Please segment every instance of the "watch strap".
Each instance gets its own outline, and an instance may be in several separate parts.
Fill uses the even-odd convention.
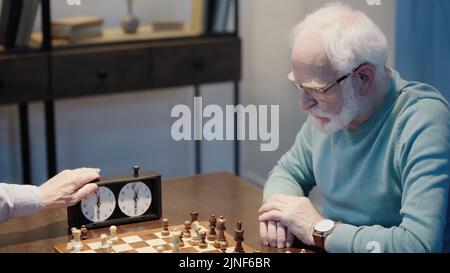
[[[325,244],[325,238],[326,236],[322,233],[315,231],[313,233],[314,245],[319,248],[321,249],[325,249],[324,242]]]

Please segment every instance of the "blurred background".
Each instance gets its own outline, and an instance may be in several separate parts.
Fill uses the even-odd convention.
[[[193,87],[173,88],[55,100],[55,122],[58,170],[87,166],[102,168],[102,175],[115,175],[129,173],[133,164],[139,164],[145,169],[157,170],[166,178],[195,174],[194,141],[173,141],[170,132],[174,120],[170,115],[172,107],[179,104],[193,105]],[[296,134],[307,117],[299,111],[297,93],[287,80],[287,75],[290,70],[290,50],[288,45],[289,31],[309,13],[330,1],[314,0],[247,0],[238,2],[240,18],[239,35],[242,40],[242,79],[240,83],[240,104],[280,105],[280,133],[279,148],[272,152],[260,152],[260,141],[240,141],[240,176],[257,185],[263,185],[268,173],[277,161],[292,145]],[[367,13],[380,27],[387,37],[389,44],[389,64],[400,72],[406,80],[425,82],[434,85],[449,99],[450,91],[450,0],[383,0],[377,1],[355,0],[342,0],[346,3]],[[20,140],[17,106],[13,104],[0,105],[0,182],[22,183]],[[105,27],[117,27],[126,12],[126,0],[81,0],[81,6],[68,6],[66,0],[51,0],[52,19],[78,15],[102,16]],[[44,115],[44,107],[42,102],[29,103],[29,121],[32,174],[32,184],[39,184],[47,180],[47,166]],[[142,25],[161,20],[191,20],[192,7],[188,0],[135,0],[133,10]],[[202,172],[234,171],[233,141],[202,141]],[[231,83],[202,84],[200,91],[204,104],[233,105],[233,87]],[[39,10],[33,30],[41,30],[41,15]],[[177,78],[177,67],[173,67],[173,77]]]

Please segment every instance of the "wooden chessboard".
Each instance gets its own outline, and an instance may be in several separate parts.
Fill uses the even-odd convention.
[[[113,243],[111,253],[157,253],[156,248],[160,246],[164,249],[164,253],[171,253],[173,248],[171,236],[161,236],[161,228],[156,228],[145,231],[133,232],[129,232],[121,234],[117,234],[118,240]],[[184,238],[184,247],[180,247],[180,253],[219,253],[223,252],[213,246],[213,241],[207,241],[207,248],[201,248],[192,244],[191,238]],[[92,239],[83,240],[83,246],[78,253],[100,253],[101,238],[94,238]],[[234,237],[225,231],[225,236],[228,243],[228,247],[225,253],[233,253],[235,245]],[[71,251],[66,249],[66,244],[60,244],[55,246],[55,250],[60,253],[74,253]],[[243,241],[242,245],[246,253],[253,252],[255,251]],[[172,231],[176,228],[179,232],[183,230],[183,225],[177,226],[170,226],[168,230]],[[204,223],[201,223],[201,231],[208,231],[207,227],[208,225]]]

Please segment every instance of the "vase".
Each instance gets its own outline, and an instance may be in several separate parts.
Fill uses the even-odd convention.
[[[122,18],[121,25],[125,33],[129,34],[136,33],[137,30],[139,26],[139,20],[133,13],[133,8],[132,10],[133,4],[133,0],[127,0],[128,9],[128,13],[126,16]]]

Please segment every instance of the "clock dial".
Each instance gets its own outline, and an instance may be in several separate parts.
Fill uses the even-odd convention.
[[[125,215],[130,216],[139,216],[143,214],[147,211],[151,204],[152,200],[152,195],[151,191],[147,185],[142,182],[133,182],[125,185],[121,190],[119,194],[118,200],[119,208]]]
[[[97,222],[104,221],[109,218],[112,214],[114,210],[116,205],[116,201],[115,197],[113,193],[108,187],[100,186],[95,193],[88,196],[81,201],[81,209],[84,216],[88,219],[93,222]]]

